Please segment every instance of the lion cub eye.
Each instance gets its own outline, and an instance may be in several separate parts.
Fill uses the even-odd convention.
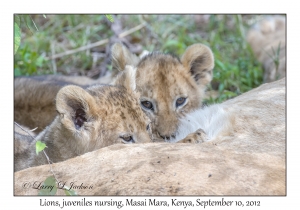
[[[141,103],[144,108],[151,110],[153,110],[153,104],[151,102],[147,101],[142,101]]]
[[[186,100],[186,98],[182,97],[180,99],[179,97],[176,101],[176,107],[180,106],[184,104]]]
[[[134,139],[131,137],[133,136],[127,135],[123,136],[120,136],[121,140],[122,138],[123,143],[127,143],[125,144],[131,143],[135,143]]]

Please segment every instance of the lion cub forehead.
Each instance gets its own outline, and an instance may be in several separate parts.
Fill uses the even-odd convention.
[[[154,52],[147,55],[141,59],[137,66],[137,68],[148,68],[146,69],[153,68],[167,68],[170,66],[182,65],[180,60],[176,55],[170,54],[166,54],[159,52]]]
[[[128,93],[129,94],[126,89],[127,88],[122,87],[118,87],[110,85],[96,85],[88,88],[87,90],[92,96],[97,97],[101,97],[108,98],[112,97],[124,98],[128,97]]]
[[[127,89],[123,87],[107,85],[97,85],[89,88],[87,90],[91,96],[92,95],[96,100],[98,105],[104,106],[108,106],[105,108],[112,108],[112,109],[120,107],[124,108],[127,107],[139,106],[138,103],[138,98],[135,97],[131,92],[127,91]]]
[[[155,53],[147,56],[143,58],[140,62],[137,67],[137,85],[138,89],[142,96],[153,98],[157,97],[154,95],[159,94],[158,98],[164,95],[163,97],[187,95],[189,91],[197,89],[197,85],[193,78],[188,69],[183,66],[178,57],[169,54]]]
[[[179,78],[183,77],[184,81],[186,77],[190,77],[189,71],[185,71],[185,69],[179,58],[177,56],[170,54],[164,54],[159,52],[155,52],[147,55],[138,63],[137,68],[137,83],[143,83],[143,85],[154,82],[155,83],[163,83],[168,86],[173,84],[177,82],[176,80],[183,80]]]

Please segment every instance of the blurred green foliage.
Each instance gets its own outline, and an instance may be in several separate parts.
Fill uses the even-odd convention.
[[[207,91],[214,91],[218,93],[218,97],[211,97],[205,100],[208,104],[220,102],[236,96],[262,84],[262,76],[263,72],[261,64],[256,60],[250,48],[245,40],[245,33],[250,26],[260,15],[206,15],[204,21],[197,21],[196,15],[119,15],[115,17],[122,21],[123,29],[127,30],[143,22],[147,23],[146,27],[134,33],[127,37],[128,41],[132,43],[139,43],[145,50],[152,51],[159,50],[167,53],[169,52],[180,56],[188,46],[197,43],[203,43],[210,47],[214,53],[215,59],[214,78]],[[55,60],[55,67],[51,61],[44,58],[48,56],[73,49],[111,37],[113,33],[110,29],[110,22],[105,15],[40,15],[27,15],[27,18],[21,17],[26,24],[19,23],[22,34],[21,43],[19,48],[15,55],[14,70],[14,75],[57,74],[68,74],[86,75],[95,68],[101,64],[101,58],[95,65],[92,54],[94,52],[101,52],[105,50],[105,46],[103,46],[69,55],[64,56]]]

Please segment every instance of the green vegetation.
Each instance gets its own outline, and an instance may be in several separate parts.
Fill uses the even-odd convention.
[[[215,58],[214,78],[208,89],[210,93],[216,92],[219,97],[211,97],[206,100],[207,104],[220,102],[238,95],[262,84],[262,66],[254,57],[250,48],[245,41],[245,34],[247,30],[260,16],[256,15],[154,15],[119,15],[115,16],[109,15],[44,15],[17,15],[16,19],[21,30],[21,43],[15,54],[14,71],[14,76],[25,75],[54,74],[75,75],[86,75],[91,77],[99,75],[99,68],[105,57],[105,45],[100,46],[53,59],[47,59],[51,56],[94,43],[111,37],[113,33],[110,27],[112,21],[121,20],[123,32],[146,21],[146,26],[127,36],[125,40],[150,52],[156,50],[181,55],[189,45],[199,42],[208,45],[213,51]],[[108,64],[107,69],[111,69]]]
[[[38,156],[38,153],[42,151],[46,148],[46,144],[40,141],[37,141],[36,144],[36,153]]]

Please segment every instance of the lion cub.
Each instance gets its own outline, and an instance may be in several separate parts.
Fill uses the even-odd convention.
[[[141,107],[150,119],[152,128],[154,141],[164,141],[174,137],[178,127],[179,121],[186,113],[189,113],[201,107],[205,89],[212,79],[213,75],[212,70],[214,66],[214,58],[212,52],[207,46],[200,44],[195,44],[187,48],[180,59],[172,55],[155,52],[149,54],[140,59],[131,53],[126,47],[118,43],[112,47],[112,64],[115,71],[120,71],[124,70],[126,65],[130,65],[136,67],[136,90],[140,95],[139,103]],[[78,82],[78,78],[69,78],[67,82],[64,78],[54,77],[47,76],[47,80],[42,78],[40,80],[36,77],[20,78],[15,78],[15,121],[28,127],[33,128],[37,127],[42,128],[49,124],[55,116],[55,110],[53,100],[56,94],[65,83],[74,83]],[[84,79],[83,84],[89,84]],[[113,86],[116,83],[112,81]]]
[[[152,133],[154,141],[160,141],[169,140],[175,137],[179,124],[179,120],[186,114],[191,112],[201,107],[206,87],[211,81],[213,76],[214,59],[212,51],[206,46],[202,44],[195,44],[187,48],[180,59],[175,56],[158,52],[151,53],[145,56],[138,62],[131,57],[133,57],[127,48],[117,42],[112,48],[112,57],[113,67],[121,71],[127,65],[131,65],[136,66],[136,83],[137,91],[140,95],[140,105],[144,111],[151,120],[152,124]]]
[[[92,86],[85,90],[80,87],[72,85],[66,86],[59,90],[56,97],[56,109],[58,114],[52,123],[38,135],[35,139],[44,142],[48,147],[44,149],[52,162],[59,162],[97,149],[117,143],[141,143],[152,142],[148,133],[150,121],[143,112],[139,104],[138,95],[135,91],[135,69],[129,67],[119,75],[116,81],[116,86],[106,85],[98,85]],[[28,136],[23,135],[19,133],[15,133],[15,171],[21,170],[30,167],[48,163],[43,154],[36,155],[35,150],[35,141]],[[29,149],[19,148],[19,146],[26,145],[27,141],[29,144]],[[25,141],[24,145],[21,141]]]

